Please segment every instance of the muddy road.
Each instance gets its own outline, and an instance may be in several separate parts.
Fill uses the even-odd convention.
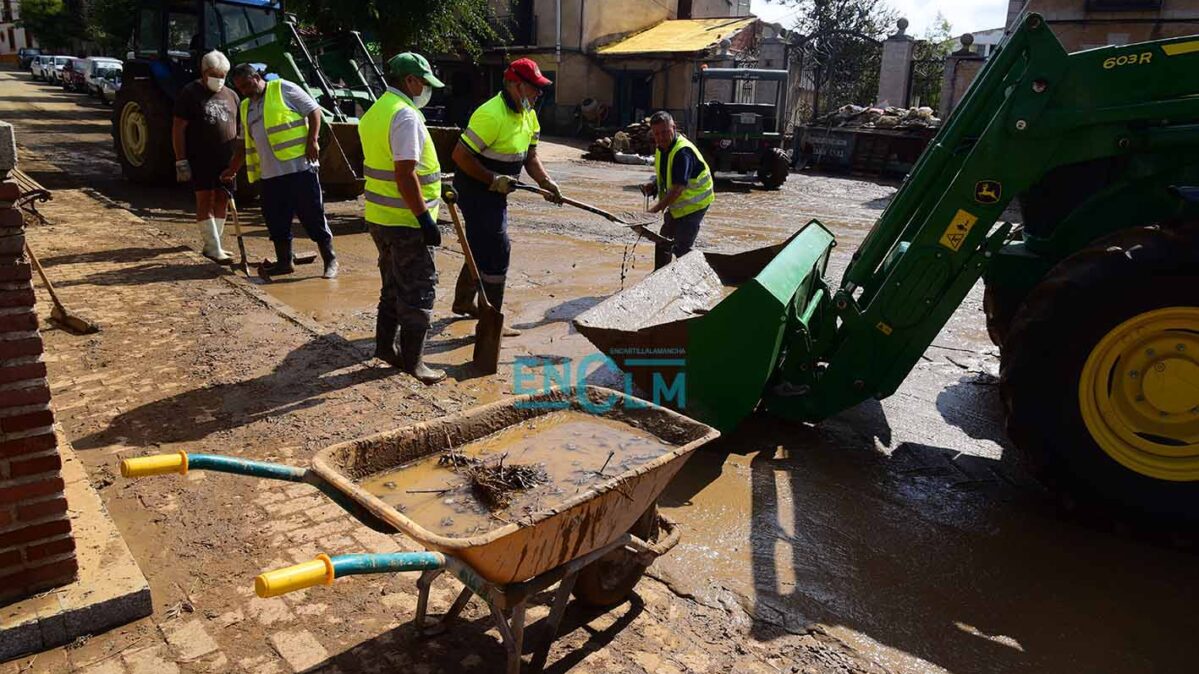
[[[1199,655],[1195,555],[1106,532],[1062,517],[1028,477],[1005,438],[995,379],[998,353],[986,338],[979,287],[975,289],[894,397],[856,407],[814,428],[757,417],[694,458],[664,496],[665,511],[685,526],[683,543],[649,572],[706,616],[726,614],[760,650],[789,635],[818,633],[849,647],[853,659],[778,651],[773,663],[793,662],[804,671],[852,671],[929,672],[1189,671]],[[510,216],[514,251],[507,314],[525,335],[505,341],[500,377],[472,379],[468,366],[473,325],[449,314],[450,291],[462,259],[444,222],[445,247],[438,252],[440,280],[430,361],[450,371],[451,381],[431,395],[470,404],[511,394],[513,360],[534,355],[560,362],[595,352],[570,326],[571,319],[621,288],[622,262],[632,284],[652,268],[652,246],[601,219],[548,205],[532,195],[515,195]],[[8,71],[0,71],[0,119],[14,123],[30,175],[53,190],[81,190],[140,217],[178,245],[199,249],[186,191],[130,185],[121,178],[110,140],[109,108]],[[782,191],[730,190],[720,192],[699,241],[700,248],[736,250],[782,239],[811,218],[820,219],[839,236],[832,266],[836,275],[894,193],[894,184],[795,174]],[[361,218],[361,202],[338,202],[327,206],[344,272],[336,281],[322,281],[315,266],[261,289],[369,357],[378,285],[372,245]],[[635,186],[649,176],[649,169],[582,161],[575,146],[544,142],[546,165],[568,195],[617,211],[640,211],[645,205]],[[265,257],[270,246],[256,208],[247,204],[243,214],[251,256]],[[674,669],[704,671],[676,660]],[[616,381],[601,371],[595,381]]]

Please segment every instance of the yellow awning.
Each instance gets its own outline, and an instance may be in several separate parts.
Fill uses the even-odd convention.
[[[718,45],[721,40],[734,35],[756,21],[756,17],[742,18],[724,18],[665,20],[644,31],[598,49],[597,54],[603,56],[645,54],[684,53],[696,52]]]

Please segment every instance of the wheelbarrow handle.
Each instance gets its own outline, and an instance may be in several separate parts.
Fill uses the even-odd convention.
[[[331,585],[336,578],[352,575],[383,573],[396,573],[442,569],[446,564],[446,556],[437,552],[404,552],[396,553],[339,555],[332,557],[322,553],[311,561],[263,573],[255,578],[255,593],[262,598],[269,598],[320,585]]]
[[[175,473],[185,474],[191,469],[204,470],[296,482],[304,482],[308,470],[287,465],[243,459],[235,457],[205,454],[189,454],[182,450],[176,453],[155,455],[122,460],[120,467],[122,476],[128,478],[135,478]]]

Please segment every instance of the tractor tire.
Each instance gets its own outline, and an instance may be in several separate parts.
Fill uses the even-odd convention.
[[[594,608],[610,608],[624,601],[644,574],[647,567],[639,562],[635,553],[621,546],[585,567],[579,572],[572,593],[581,604]],[[658,535],[658,515],[656,504],[648,509],[629,530],[631,534],[646,541],[653,541]]]
[[[1024,455],[1034,474],[1068,506],[1157,533],[1174,533],[1199,525],[1199,384],[1199,330],[1199,227],[1191,224],[1166,228],[1149,227],[1124,230],[1104,239],[1062,261],[1030,292],[1011,322],[1002,352],[1000,391],[1006,409],[1008,435]]]
[[[790,173],[790,158],[782,148],[770,148],[762,153],[757,174],[758,179],[767,189],[777,190],[785,183]]]
[[[114,149],[126,178],[135,183],[150,184],[169,184],[175,181],[174,157],[171,139],[172,109],[168,99],[149,81],[130,81],[122,86],[115,96],[112,115],[112,131]]]
[[[1013,318],[1022,305],[1022,298],[1012,297],[1010,293],[1005,293],[1003,288],[987,284],[984,289],[983,306],[988,334],[993,344],[1002,349]]]

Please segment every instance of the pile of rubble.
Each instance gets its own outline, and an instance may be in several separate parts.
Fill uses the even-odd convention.
[[[642,157],[653,157],[655,147],[650,130],[649,118],[642,121],[630,124],[610,137],[603,137],[598,139],[591,144],[583,158],[602,161],[617,161],[617,155],[636,155]]]
[[[939,128],[943,120],[934,115],[932,108],[924,107],[906,109],[893,107],[883,108],[846,105],[820,119],[817,124],[830,127],[876,129],[910,129]]]

